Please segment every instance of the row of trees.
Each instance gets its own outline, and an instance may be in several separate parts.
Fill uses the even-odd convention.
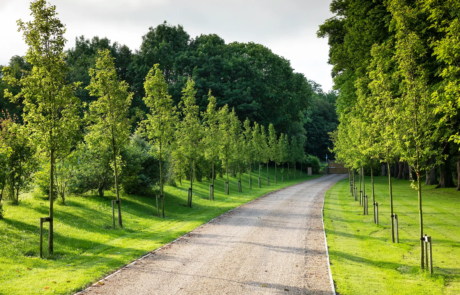
[[[369,165],[373,177],[373,162],[388,163],[388,172],[392,239],[394,243],[393,204],[390,165],[396,161],[407,162],[417,181],[411,185],[418,191],[419,230],[420,238],[424,235],[422,203],[422,178],[438,164],[442,172],[449,163],[449,146],[459,143],[458,126],[460,82],[457,64],[460,51],[458,40],[460,33],[459,19],[460,5],[458,1],[408,1],[404,0],[372,1],[353,0],[345,2],[333,1],[330,8],[338,15],[320,26],[319,37],[329,36],[331,62],[334,66],[335,87],[341,91],[337,102],[340,124],[334,136],[337,159],[355,170]],[[420,240],[420,267],[424,269],[424,241]],[[346,52],[353,52],[354,60],[345,56]],[[444,173],[444,177],[453,177]]]
[[[11,67],[3,67],[3,81],[18,91],[5,90],[5,95],[14,103],[20,102],[23,107],[22,120],[5,112],[0,122],[0,164],[2,168],[0,206],[4,188],[8,188],[17,203],[20,190],[34,178],[47,191],[49,195],[49,215],[46,219],[50,226],[49,243],[49,253],[53,254],[53,204],[58,193],[65,202],[65,195],[76,182],[92,182],[95,177],[86,177],[93,170],[105,171],[96,178],[106,184],[97,186],[101,193],[110,182],[106,180],[113,177],[118,211],[118,224],[122,227],[120,191],[120,175],[129,174],[130,167],[126,166],[126,150],[130,150],[131,146],[143,148],[148,145],[147,152],[154,155],[159,165],[159,194],[162,199],[162,214],[164,218],[164,181],[176,177],[181,183],[183,174],[188,174],[190,185],[188,206],[192,206],[193,186],[196,168],[204,164],[212,166],[210,177],[214,186],[216,164],[223,167],[226,174],[228,195],[229,169],[241,174],[255,163],[259,163],[259,188],[262,162],[267,165],[273,160],[275,166],[288,164],[288,178],[290,165],[305,161],[305,137],[301,134],[290,137],[282,132],[278,138],[273,124],[269,124],[268,132],[264,126],[246,119],[242,125],[233,107],[230,111],[228,104],[218,108],[216,99],[209,90],[207,108],[202,113],[196,102],[197,90],[194,80],[189,78],[183,88],[180,102],[176,106],[169,91],[170,84],[157,63],[145,76],[143,101],[148,111],[133,136],[130,112],[134,94],[129,91],[130,85],[119,77],[114,59],[108,49],[99,50],[94,68],[89,69],[90,81],[84,89],[94,98],[87,106],[75,94],[82,86],[81,82],[70,83],[67,79],[69,70],[63,49],[66,41],[63,36],[66,29],[56,16],[55,6],[47,5],[45,0],[36,0],[30,4],[33,20],[27,23],[18,20],[19,27],[29,48],[25,59],[31,66],[31,71],[23,71],[19,78]],[[150,144],[142,144],[140,137],[148,139]]]
[[[94,37],[88,40],[83,36],[76,38],[74,47],[66,51],[65,61],[69,68],[66,78],[69,82],[81,82],[81,87],[75,90],[75,94],[82,102],[88,104],[96,99],[87,88],[91,80],[89,69],[95,67],[99,49],[108,49],[115,60],[116,71],[119,78],[127,82],[133,95],[130,111],[131,116],[137,116],[132,125],[134,127],[149,110],[143,99],[146,95],[144,86],[145,78],[153,65],[158,62],[169,86],[168,91],[176,107],[180,103],[183,90],[190,76],[195,81],[196,99],[200,112],[205,111],[208,101],[208,92],[211,88],[215,96],[220,98],[217,102],[218,108],[227,104],[230,110],[234,108],[239,120],[244,121],[246,117],[267,127],[272,122],[278,131],[293,136],[298,133],[305,133],[307,110],[316,94],[313,88],[314,83],[300,73],[295,73],[288,60],[275,54],[268,48],[259,44],[237,42],[226,44],[223,39],[214,34],[198,36],[192,39],[182,26],[174,26],[164,23],[152,28],[143,36],[140,48],[135,51],[125,46],[104,38]],[[21,90],[17,87],[0,83],[0,108],[6,108],[20,117],[22,113],[21,101],[13,103],[3,97],[3,88],[8,88],[13,93]],[[20,78],[21,69],[28,71],[32,66],[25,60],[16,55],[10,62],[11,70]]]

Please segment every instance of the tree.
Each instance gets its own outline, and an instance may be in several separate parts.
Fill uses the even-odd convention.
[[[90,69],[91,82],[86,88],[92,96],[98,97],[97,101],[90,103],[87,118],[92,124],[87,127],[88,132],[85,137],[86,142],[94,149],[110,149],[112,154],[112,162],[115,179],[116,198],[118,207],[118,225],[122,227],[121,205],[119,191],[119,173],[121,169],[120,164],[121,160],[120,155],[120,149],[127,144],[130,133],[130,121],[128,117],[129,109],[133,95],[128,91],[129,85],[124,81],[120,81],[117,76],[113,59],[110,54],[108,49],[99,51],[95,69]]]
[[[227,181],[226,183],[227,187],[227,194],[229,194],[229,186],[230,186],[228,173],[229,167],[229,162],[231,161],[233,150],[233,146],[231,124],[231,116],[228,109],[227,104],[222,108],[221,108],[218,114],[219,120],[219,128],[221,137],[220,140],[220,147],[219,158],[221,159],[223,167],[225,168]]]
[[[4,75],[3,79],[13,86],[17,85],[22,87],[20,92],[14,96],[7,90],[7,95],[14,102],[24,97],[24,113],[23,117],[26,128],[32,134],[31,139],[34,145],[41,151],[46,152],[50,159],[50,170],[49,225],[50,229],[49,240],[49,253],[53,254],[53,235],[54,167],[57,155],[69,150],[73,144],[76,135],[78,135],[80,123],[79,113],[80,101],[73,94],[79,83],[68,84],[66,79],[68,71],[63,52],[66,41],[64,37],[65,27],[57,17],[56,6],[47,5],[45,0],[37,0],[30,3],[31,14],[34,20],[26,23],[18,21],[19,30],[23,32],[24,39],[29,48],[25,58],[33,67],[31,73],[18,79],[11,74],[11,69],[7,67],[3,69]]]
[[[394,74],[396,69],[396,63],[393,57],[394,49],[391,42],[373,46],[372,51],[373,58],[369,68],[369,78],[370,80],[368,85],[370,93],[362,100],[362,107],[366,106],[365,114],[368,120],[370,134],[369,139],[373,141],[370,150],[370,154],[374,154],[376,158],[387,163],[388,173],[389,192],[392,242],[395,242],[392,182],[391,177],[390,166],[396,155],[394,144],[394,127],[395,119],[394,104],[398,89],[399,81]],[[373,201],[375,204],[375,199],[373,185],[373,177],[372,184]]]
[[[10,116],[7,111],[5,114],[5,118],[0,118],[0,136],[4,146],[3,159],[4,163],[2,181],[3,182],[1,196],[2,199],[4,195],[4,188],[7,187],[8,196],[13,202],[13,204],[19,204],[19,196],[20,192],[31,180],[30,174],[34,172],[36,164],[33,147],[31,146],[29,138],[30,136],[24,126],[18,123],[18,119],[16,115]]]
[[[220,134],[219,123],[219,116],[218,112],[216,108],[216,98],[212,95],[210,90],[208,94],[208,99],[209,103],[206,112],[202,113],[203,118],[204,134],[203,141],[204,139],[205,155],[206,159],[211,160],[212,170],[211,176],[212,182],[212,186],[214,189],[215,171],[215,162],[219,155]],[[210,194],[210,199],[213,200],[214,196]]]
[[[279,161],[282,165],[282,169],[283,179],[284,181],[284,165],[287,161],[288,163],[289,149],[289,145],[288,138],[286,134],[281,133],[278,144]]]
[[[412,8],[405,5],[404,0],[392,0],[388,5],[393,17],[396,30],[396,45],[395,57],[398,62],[398,70],[403,82],[400,86],[401,96],[396,99],[397,124],[395,130],[396,143],[401,153],[401,159],[407,162],[417,175],[417,183],[415,187],[418,193],[418,201],[420,233],[420,267],[424,269],[423,223],[421,173],[429,168],[429,160],[434,156],[439,155],[439,150],[434,147],[434,143],[440,139],[435,122],[437,122],[435,114],[436,105],[432,101],[426,68],[418,60],[428,53],[423,42],[408,24],[413,16],[410,12]]]
[[[241,163],[243,162],[244,144],[244,135],[242,134],[242,130],[241,123],[236,114],[234,108],[230,114],[230,129],[232,140],[233,148],[232,146],[233,154],[232,152],[233,158],[234,166],[236,166],[239,174],[239,182],[241,185]]]
[[[109,146],[102,147],[88,142],[80,143],[76,150],[77,164],[75,165],[75,169],[73,173],[73,180],[69,189],[71,193],[82,194],[90,191],[97,190],[99,196],[104,197],[104,191],[109,189],[114,186],[114,176],[113,158],[111,155],[111,150]]]
[[[306,159],[304,148],[306,140],[306,137],[303,135],[298,137],[297,144],[296,152],[297,162],[301,164],[301,172],[299,173],[302,173],[302,167],[303,163]],[[302,176],[302,174],[299,175]]]
[[[332,76],[334,79],[334,89],[339,91],[337,102],[337,110],[339,114],[350,112],[357,99],[356,86],[356,80],[366,74],[368,64],[371,58],[371,47],[375,44],[379,44],[395,34],[389,30],[391,16],[383,0],[370,1],[366,0],[353,0],[349,1],[337,0],[333,0],[329,9],[336,15],[328,19],[320,26],[317,35],[322,38],[327,37],[330,48],[329,53],[329,63],[333,65]],[[350,53],[352,53],[354,58],[350,58]]]
[[[249,187],[251,190],[252,186],[252,164],[254,161],[254,150],[252,142],[252,128],[251,128],[249,119],[247,118],[244,122],[243,126],[244,128],[243,134],[244,138],[244,145],[243,160],[245,164],[249,169],[249,179],[250,183]]]
[[[259,189],[261,186],[261,164],[264,160],[265,146],[264,137],[263,139],[261,131],[261,127],[256,121],[254,124],[252,136],[252,142],[253,148],[255,155],[255,159],[258,163],[259,167],[259,176],[258,183]]]
[[[63,204],[65,205],[66,197],[66,193],[67,195],[70,186],[75,175],[75,173],[78,159],[76,153],[72,152],[71,154],[66,157],[61,157],[60,161],[56,163],[55,179],[54,181],[56,185],[56,191],[58,195],[61,199]]]
[[[438,106],[436,111],[445,125],[445,131],[450,141],[454,141],[456,144],[460,144],[460,135],[458,131],[460,123],[460,114],[458,110],[460,109],[460,71],[457,65],[460,60],[460,45],[457,41],[460,37],[460,2],[453,0],[447,0],[445,1],[423,1],[421,5],[423,6],[423,12],[428,15],[427,20],[431,28],[435,29],[436,33],[430,40],[430,46],[433,51],[433,56],[436,57],[439,68],[437,72],[442,80],[432,95]],[[450,178],[449,159],[450,155],[442,161],[440,168],[440,183],[437,187],[444,187],[450,183],[453,184]],[[460,180],[460,155],[457,161],[457,174],[458,180]],[[431,182],[436,180],[436,176],[432,168],[433,175],[429,178],[427,173],[427,185],[431,177]],[[460,181],[457,182],[457,190],[460,190]],[[446,151],[450,145],[445,143],[444,143]]]
[[[313,98],[309,107],[306,111],[304,123],[304,127],[308,136],[309,142],[305,149],[307,154],[316,156],[320,158],[324,158],[326,153],[329,149],[333,149],[333,144],[330,138],[325,135],[336,130],[339,123],[336,108],[337,93],[334,91],[330,91],[329,93],[325,93],[320,89],[320,85],[318,85],[312,81],[309,82],[314,85],[315,85]],[[334,159],[334,153],[329,155],[329,159]]]
[[[153,68],[149,71],[144,84],[146,96],[144,99],[145,105],[150,109],[150,113],[147,114],[147,119],[141,123],[145,129],[145,133],[150,140],[151,144],[157,147],[157,149],[150,149],[155,153],[159,160],[160,170],[160,193],[162,200],[162,215],[165,219],[164,208],[164,195],[163,184],[164,186],[162,163],[168,151],[171,141],[174,140],[174,131],[176,119],[176,109],[173,105],[173,101],[168,93],[168,86],[160,69],[159,68],[159,64],[155,64]]]
[[[261,135],[261,144],[260,148],[261,158],[264,164],[265,163],[266,163],[267,173],[267,185],[269,185],[269,171],[268,166],[270,158],[270,150],[268,144],[268,139],[269,139],[266,133],[265,128],[263,125],[260,125]]]
[[[275,164],[275,182],[277,182],[277,165],[279,161],[278,145],[278,141],[275,129],[272,123],[269,126],[269,139],[268,143],[270,160],[274,162]]]
[[[84,103],[88,104],[96,99],[96,98],[89,95],[89,91],[85,88],[89,85],[91,78],[89,74],[89,70],[95,67],[96,61],[98,57],[98,51],[106,49],[110,51],[110,55],[115,58],[114,61],[118,78],[125,81],[131,85],[133,81],[132,76],[129,71],[129,67],[132,63],[133,55],[130,49],[125,45],[121,45],[116,42],[112,43],[108,38],[100,38],[96,36],[90,39],[86,39],[83,35],[75,38],[75,46],[66,51],[65,61],[71,69],[68,76],[69,81],[74,82],[82,82],[82,88],[78,89],[75,94]],[[138,106],[139,102],[132,102],[132,112]],[[139,97],[140,103],[144,102]]]
[[[188,203],[188,205],[191,209],[192,205],[194,170],[194,165],[199,156],[202,151],[202,133],[199,115],[199,109],[196,103],[196,95],[195,84],[193,80],[189,79],[186,86],[182,91],[183,95],[182,100],[179,106],[182,114],[182,120],[180,123],[180,138],[175,139],[179,142],[181,152],[188,161],[190,169],[190,189]]]
[[[296,168],[297,154],[297,150],[298,142],[297,137],[293,136],[292,135],[291,139],[288,159],[289,157],[288,164],[288,175],[290,174],[289,163],[292,163],[294,167],[294,179],[296,176]]]
[[[22,115],[24,106],[22,96],[13,102],[5,95],[5,88],[15,96],[21,91],[21,85],[10,85],[7,81],[2,79],[3,74],[2,71],[3,66],[0,65],[0,110],[4,110],[8,112],[11,116],[16,116],[22,124]],[[18,56],[16,55],[11,58],[9,62],[8,67],[4,70],[8,70],[12,76],[19,80],[21,76],[29,73],[32,69],[32,65],[26,61],[24,57]]]

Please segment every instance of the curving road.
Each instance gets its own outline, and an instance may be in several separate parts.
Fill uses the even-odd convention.
[[[321,211],[325,193],[331,186],[348,175],[326,175],[267,195],[231,211],[198,228],[175,242],[128,266],[111,276],[103,280],[103,284],[96,284],[81,293],[84,294],[222,294],[332,294],[321,216]]]

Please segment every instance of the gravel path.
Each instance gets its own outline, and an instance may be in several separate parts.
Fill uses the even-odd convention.
[[[332,294],[328,268],[321,214],[325,192],[334,184],[346,176],[340,175],[328,175],[320,178],[304,182],[264,196],[227,213],[200,227],[173,243],[130,265],[99,283],[81,293],[85,294],[252,294]]]

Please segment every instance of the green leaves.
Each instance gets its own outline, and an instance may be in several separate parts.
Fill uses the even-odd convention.
[[[202,152],[202,129],[199,114],[199,109],[196,103],[195,94],[196,96],[195,84],[193,80],[189,79],[186,86],[182,91],[183,95],[179,107],[180,111],[181,109],[182,121],[179,122],[177,132],[176,139],[178,142],[178,147],[183,155],[191,162],[197,159]]]
[[[219,149],[220,139],[221,135],[219,127],[219,115],[218,111],[216,107],[216,99],[209,90],[208,97],[208,106],[206,112],[202,113],[203,121],[204,133],[204,137],[205,155],[206,159],[214,161],[217,157],[219,153]]]
[[[18,79],[10,67],[3,68],[4,75],[3,80],[12,86],[18,86],[22,88],[18,94],[14,95],[7,90],[5,94],[14,102],[23,99],[24,109],[24,122],[30,132],[33,143],[43,151],[57,150],[62,151],[70,149],[79,133],[80,120],[79,115],[80,101],[73,94],[78,87],[79,83],[71,85],[67,84],[66,79],[68,69],[64,59],[63,49],[66,41],[63,35],[65,31],[64,26],[56,16],[55,6],[48,6],[44,0],[38,0],[31,3],[31,13],[33,20],[24,24],[20,19],[18,23],[19,31],[23,32],[24,39],[29,48],[26,55],[26,61],[32,65],[32,71]]]
[[[176,107],[173,107],[173,102],[170,95],[168,93],[168,86],[160,69],[159,68],[159,64],[155,64],[148,74],[144,85],[146,96],[144,99],[145,105],[149,108],[149,112],[147,115],[147,120],[143,121],[142,125],[145,129],[145,134],[150,140],[152,144],[158,147],[156,151],[160,159],[164,156],[161,154],[167,152],[171,141],[174,140],[174,129],[177,119]]]
[[[108,50],[101,50],[94,69],[90,69],[91,82],[87,88],[92,96],[98,97],[97,101],[90,103],[88,112],[85,119],[92,124],[87,127],[87,132],[85,139],[91,148],[105,150],[110,147],[113,153],[119,155],[120,150],[128,141],[130,133],[130,121],[128,117],[130,104],[132,99],[132,93],[128,92],[129,85],[124,81],[118,80],[113,60]]]

